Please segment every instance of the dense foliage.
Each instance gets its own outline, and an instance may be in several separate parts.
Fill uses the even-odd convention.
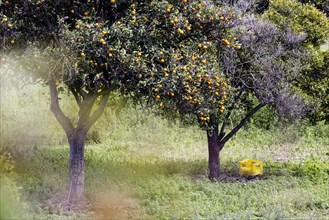
[[[268,11],[264,15],[265,17],[273,22],[280,27],[289,26],[294,32],[306,34],[305,44],[315,46],[320,46],[328,40],[329,28],[329,22],[325,15],[314,7],[310,5],[306,4],[302,4],[294,0],[282,1],[284,0],[276,0],[270,2],[270,6]]]
[[[312,106],[308,117],[314,122],[322,120],[326,120],[328,123],[328,98],[329,100],[327,89],[329,87],[328,58],[328,46],[321,46],[328,42],[329,36],[329,20],[327,16],[313,6],[308,4],[303,4],[293,0],[287,1],[276,0],[271,2],[269,10],[263,16],[273,22],[280,27],[287,26],[297,33],[305,34],[306,36],[305,40],[303,44],[309,55],[309,60],[305,61],[301,76],[296,83],[297,87]],[[321,1],[316,1],[320,4]]]

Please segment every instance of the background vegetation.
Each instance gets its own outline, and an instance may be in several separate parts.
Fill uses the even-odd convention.
[[[151,111],[144,111],[135,107],[130,100],[113,95],[109,104],[114,107],[106,112],[89,133],[86,150],[86,195],[91,207],[84,213],[64,212],[58,204],[65,199],[69,151],[64,133],[49,110],[45,88],[34,86],[26,86],[18,90],[7,81],[1,87],[1,218],[15,218],[19,217],[43,219],[110,218],[185,219],[197,218],[214,219],[247,219],[251,218],[274,219],[288,218],[325,219],[329,217],[329,126],[321,123],[313,127],[302,121],[287,125],[274,118],[268,109],[264,109],[245,129],[234,138],[222,152],[223,171],[220,183],[213,183],[207,179],[207,160],[206,137],[198,127],[186,127],[174,121],[164,120],[153,115]],[[247,158],[264,160],[265,166],[265,174],[260,180],[249,181],[238,176],[238,161]],[[63,94],[61,98],[66,107],[65,111],[73,115],[76,107],[68,101],[67,95]],[[48,123],[37,123],[43,121]]]

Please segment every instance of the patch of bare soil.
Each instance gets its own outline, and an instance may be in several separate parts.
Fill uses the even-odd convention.
[[[100,219],[104,220],[113,219],[140,219],[143,214],[140,207],[138,198],[131,196],[124,192],[116,192],[101,190],[100,191],[87,200],[86,198],[82,198],[79,202],[74,204],[69,207],[66,193],[55,195],[45,203],[45,207],[43,209],[47,210],[51,213],[59,213],[63,215],[67,215],[88,216],[92,219]]]
[[[92,202],[93,206],[93,211],[96,215],[96,219],[136,219],[141,214],[140,209],[138,202],[138,199],[128,195],[128,194],[121,192],[100,192],[95,195]]]
[[[85,197],[81,198],[79,202],[77,202],[73,205],[74,204],[69,205],[66,192],[61,194],[55,195],[50,199],[47,201],[45,205],[46,205],[45,209],[49,210],[49,212],[54,213],[69,213],[71,212],[84,214],[88,213],[92,206],[91,204]]]

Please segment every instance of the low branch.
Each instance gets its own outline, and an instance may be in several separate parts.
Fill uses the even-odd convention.
[[[96,100],[99,95],[95,94],[97,93],[89,92],[87,96],[81,101],[81,105],[79,107],[79,114],[78,112],[79,118],[78,117],[77,128],[80,129],[87,129],[86,131],[88,131],[88,119],[89,120],[92,109]]]
[[[82,87],[79,91],[79,93],[82,97],[84,100],[88,95],[88,94],[85,90],[84,91]]]
[[[70,87],[69,89],[72,93],[79,107],[81,107],[82,98],[81,97],[77,92],[75,89]]]
[[[223,121],[223,124],[222,124],[218,138],[218,142],[219,142],[224,138],[225,134],[225,130],[226,122],[230,116],[232,111],[234,110],[236,104],[241,97],[243,93],[243,90],[240,90],[238,94],[234,97],[234,101],[232,103],[228,108],[229,111],[225,117]]]
[[[218,142],[220,142],[223,137],[224,137],[226,133],[225,132],[226,120],[224,120],[220,130],[220,132],[218,136],[218,140],[217,138]]]
[[[220,146],[224,146],[226,142],[232,138],[236,133],[236,132],[240,130],[245,123],[257,112],[263,107],[267,104],[260,103],[259,105],[258,105],[247,114],[240,122],[236,127],[232,129],[230,133],[225,136],[225,137],[219,142],[223,144]]]
[[[63,112],[59,104],[58,93],[54,79],[50,79],[49,83],[50,93],[50,99],[51,101],[50,106],[50,110],[52,111],[55,116],[57,120],[63,128],[66,133],[68,137],[73,133],[74,127],[71,121]]]
[[[88,131],[92,125],[100,118],[104,111],[108,100],[109,98],[110,93],[109,93],[102,95],[98,108],[93,112],[88,121],[87,126]]]

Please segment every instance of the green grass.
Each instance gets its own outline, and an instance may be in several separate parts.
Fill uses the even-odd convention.
[[[322,124],[312,127],[298,124],[267,130],[251,127],[243,130],[227,144],[221,153],[222,173],[228,178],[221,182],[212,182],[207,179],[207,150],[205,133],[195,127],[188,127],[156,117],[149,112],[134,108],[130,101],[113,96],[108,109],[89,134],[86,149],[86,196],[90,204],[90,209],[83,213],[64,212],[59,205],[65,198],[68,170],[69,150],[63,132],[48,109],[46,95],[42,96],[44,89],[37,87],[27,87],[20,91],[1,87],[1,142],[2,152],[9,150],[15,159],[15,175],[11,177],[10,184],[16,184],[21,202],[13,203],[14,207],[24,202],[27,217],[38,219],[88,219],[92,218],[155,219],[329,219],[329,126]],[[238,161],[245,159],[259,159],[264,161],[264,175],[260,180],[248,181],[238,177]],[[66,111],[72,113],[75,108],[66,96],[62,96]]]

